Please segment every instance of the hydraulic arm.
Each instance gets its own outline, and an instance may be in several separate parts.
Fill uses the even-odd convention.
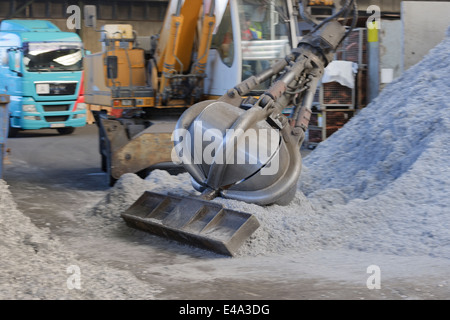
[[[217,101],[202,102],[189,108],[179,119],[175,133],[175,142],[183,165],[193,178],[193,185],[196,190],[203,192],[206,199],[218,196],[264,205],[276,203],[284,205],[290,202],[294,196],[297,182],[301,169],[300,147],[304,139],[311,112],[311,107],[318,83],[322,76],[325,68],[333,58],[334,53],[347,34],[345,26],[338,22],[338,17],[346,16],[355,5],[354,0],[347,0],[344,6],[330,17],[316,25],[312,33],[302,39],[292,53],[260,74],[252,76],[231,89]],[[247,97],[256,86],[273,77],[278,77],[273,85],[257,99]],[[290,105],[294,106],[292,115],[288,118],[283,114],[283,110]],[[215,142],[214,155],[212,159],[204,151],[211,149],[211,140]],[[215,137],[201,140],[199,134],[203,137]],[[255,138],[248,143],[249,136]]]

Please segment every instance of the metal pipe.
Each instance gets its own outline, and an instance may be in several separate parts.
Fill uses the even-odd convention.
[[[368,44],[367,42],[368,55],[368,104],[372,101],[378,96],[379,90],[379,48],[377,22],[373,22],[368,30]]]
[[[274,75],[280,73],[289,63],[295,59],[295,55],[291,54],[280,60],[274,64],[274,65],[258,74],[250,77],[238,84],[235,88],[241,96],[247,94],[254,88],[258,85],[262,83],[270,78]]]
[[[210,12],[209,10],[209,16],[212,17],[214,16],[215,6],[215,2],[217,1],[213,0],[211,2]]]

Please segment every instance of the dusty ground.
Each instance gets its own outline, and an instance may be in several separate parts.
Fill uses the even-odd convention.
[[[254,257],[226,258],[176,244],[130,229],[124,225],[97,227],[103,221],[94,217],[80,218],[83,212],[97,203],[108,191],[104,175],[100,168],[100,157],[98,152],[97,129],[95,125],[89,125],[68,136],[59,136],[53,130],[30,131],[8,141],[11,151],[10,162],[5,169],[4,178],[8,184],[20,211],[27,215],[37,227],[47,228],[81,259],[90,263],[130,271],[154,292],[155,299],[291,299],[449,299],[450,262],[446,259],[433,258],[422,256],[402,256],[383,254],[372,254],[347,249],[311,251],[304,251],[300,248],[288,253]],[[380,268],[380,289],[369,289],[367,283],[372,274],[367,268],[373,264]]]

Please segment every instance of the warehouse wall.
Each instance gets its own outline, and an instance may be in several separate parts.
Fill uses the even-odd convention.
[[[84,5],[96,5],[97,9],[97,31],[105,24],[116,24],[120,23],[131,24],[137,32],[139,36],[150,36],[159,32],[164,18],[167,5],[167,0],[148,0],[144,1],[138,0],[129,1],[119,0],[110,1],[98,0],[85,0],[81,1],[71,0],[37,0],[33,1],[23,0],[0,0],[0,20],[7,19],[36,19],[49,20],[58,26],[61,30],[66,31],[77,32],[82,38],[85,44],[85,48],[93,52],[101,51],[100,34],[93,29],[84,28],[84,22],[82,21],[80,30],[69,30],[67,27],[67,18],[71,17],[73,11],[67,10],[70,5],[77,5],[81,10],[81,17],[82,19]]]
[[[401,3],[405,1],[403,0],[357,0],[358,9],[361,11],[366,11],[366,9],[370,6],[375,5],[380,7],[383,12],[398,13],[400,12],[401,8]],[[449,0],[411,0],[414,1],[428,2],[433,1],[446,2]]]
[[[420,61],[428,52],[431,49],[444,39],[446,31],[450,23],[450,2],[410,1],[403,1],[401,9],[403,35],[402,62],[402,71],[406,70]]]
[[[97,20],[97,26],[96,30],[82,26],[81,30],[72,30],[68,29],[66,23],[66,19],[45,19],[52,22],[59,27],[62,31],[75,32],[79,34],[83,41],[85,49],[90,50],[92,53],[102,51],[102,46],[100,40],[100,33],[98,30],[105,24],[117,24],[122,23],[127,24],[131,24],[136,32],[138,36],[150,36],[158,33],[162,25],[162,22],[152,21],[147,22],[143,21],[121,21],[101,20]]]
[[[102,51],[102,46],[100,40],[100,33],[99,31],[103,25],[108,24],[131,24],[136,32],[138,36],[150,36],[159,33],[162,23],[157,21],[125,21],[97,20],[97,28],[87,28],[83,26],[78,32],[84,43],[85,49],[90,50],[92,53]],[[66,23],[66,19],[48,19],[57,25],[61,30],[74,32],[74,30],[67,29]]]

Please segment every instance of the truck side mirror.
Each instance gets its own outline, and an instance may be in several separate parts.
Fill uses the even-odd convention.
[[[107,78],[110,79],[115,79],[117,78],[118,68],[118,61],[117,56],[108,56],[106,57],[107,73]]]
[[[84,8],[84,16],[85,26],[95,28],[96,26],[97,14],[96,16],[97,10],[95,5],[85,5]]]
[[[19,57],[20,59],[19,53],[17,50],[13,49],[8,49],[8,59],[9,67],[10,71],[17,73],[17,74],[19,77],[23,75],[22,74],[20,68],[20,62]]]

